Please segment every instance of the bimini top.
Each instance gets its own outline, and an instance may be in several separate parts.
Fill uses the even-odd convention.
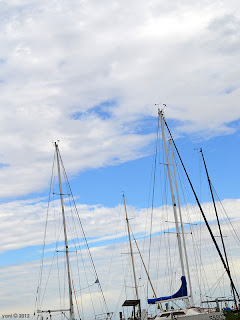
[[[140,300],[125,300],[125,301],[122,306],[134,306],[134,307],[138,305],[140,305]]]
[[[170,296],[163,297],[152,299],[148,299],[148,304],[154,304],[159,302],[168,300],[173,299],[186,297],[188,296],[187,292],[187,288],[186,277],[182,275],[181,280],[182,283],[180,289],[174,294]]]

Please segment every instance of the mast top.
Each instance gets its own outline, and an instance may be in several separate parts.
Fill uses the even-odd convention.
[[[158,106],[158,114],[160,117],[160,113],[163,117],[164,115],[164,111],[163,113],[164,109],[168,106],[165,104],[163,104],[163,108],[161,110],[159,106],[161,104],[156,104],[155,102],[155,106]]]
[[[60,141],[61,140],[57,140],[53,142],[54,146],[57,147],[58,147],[58,145]]]

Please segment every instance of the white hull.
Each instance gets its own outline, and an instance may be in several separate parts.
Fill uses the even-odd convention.
[[[194,311],[197,310],[194,308],[195,310],[191,309],[187,310],[177,310],[166,312],[168,311],[159,314],[159,315],[156,316],[155,320],[178,319],[195,320],[223,320],[226,318],[225,317],[222,311],[216,312],[209,312],[211,313],[203,312],[198,312]],[[177,313],[181,313],[181,312],[185,314],[181,314],[177,315]]]
[[[204,313],[203,314],[191,315],[188,316],[188,315],[185,316],[186,320],[224,320],[225,318],[224,313],[220,311],[221,312]]]

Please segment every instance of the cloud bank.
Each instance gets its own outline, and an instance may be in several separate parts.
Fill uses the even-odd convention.
[[[144,128],[144,118],[157,115],[155,103],[168,103],[167,118],[180,120],[179,132],[196,133],[205,137],[231,133],[237,130],[236,121],[240,118],[238,65],[239,55],[239,3],[233,0],[227,7],[217,1],[203,1],[198,4],[186,1],[172,5],[163,1],[152,1],[147,4],[143,1],[116,1],[112,3],[108,1],[73,1],[33,1],[1,2],[0,23],[2,33],[0,41],[1,48],[0,63],[1,68],[0,89],[0,143],[1,147],[0,164],[1,197],[19,196],[41,190],[47,186],[48,173],[45,166],[51,160],[51,142],[59,139],[68,164],[69,171],[73,174],[87,168],[95,168],[135,159],[148,153],[146,149],[155,137],[150,134],[139,134],[139,124]]]

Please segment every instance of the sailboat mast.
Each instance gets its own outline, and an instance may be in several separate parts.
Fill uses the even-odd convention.
[[[177,215],[176,204],[173,191],[173,187],[172,183],[171,176],[169,161],[166,143],[164,128],[163,121],[163,114],[162,110],[159,109],[158,113],[160,118],[162,134],[162,137],[164,146],[165,156],[168,174],[170,188],[171,194],[172,203],[174,216],[175,224],[176,229],[178,246],[180,258],[181,267],[182,271],[182,276],[185,276],[185,272],[184,268],[183,257],[182,247],[180,233],[179,228],[179,224]]]
[[[64,234],[65,242],[66,254],[67,270],[68,276],[69,296],[70,310],[69,308],[70,314],[70,320],[74,320],[73,300],[72,295],[72,288],[71,283],[70,268],[69,259],[68,248],[68,244],[66,228],[65,214],[64,209],[64,205],[62,188],[61,177],[60,167],[59,152],[58,145],[55,141],[55,147],[57,159],[58,173],[59,186],[61,203],[62,213],[63,222]]]
[[[154,295],[157,300],[157,296],[152,283],[148,272],[145,264],[141,253],[136,240],[133,234],[133,238],[135,242],[139,254],[144,268],[149,282]],[[162,312],[163,310],[162,306],[159,302],[158,305],[158,310],[159,308]]]
[[[221,228],[218,215],[215,201],[212,188],[212,184],[209,176],[206,164],[202,149],[201,147],[200,152],[201,153],[204,165],[207,177],[210,191],[213,203],[214,208],[217,221],[220,235],[223,248],[225,259],[226,265],[228,269],[229,275],[230,273],[230,269],[227,256],[225,244],[224,242]],[[234,297],[235,306],[237,307],[237,304],[236,295],[233,287],[231,281],[230,282],[231,289]]]
[[[137,300],[139,300],[138,289],[136,277],[135,268],[134,260],[133,255],[131,239],[130,232],[129,222],[128,218],[126,205],[124,193],[123,195],[124,205],[126,217],[126,220],[128,232],[129,242],[131,258],[133,271],[134,280],[135,286],[136,296]],[[141,313],[140,310],[140,306],[138,303],[138,309],[139,317]]]
[[[179,197],[177,181],[176,174],[175,164],[173,150],[172,144],[172,140],[170,139],[169,141],[170,145],[172,161],[174,176],[176,190],[177,198],[179,213],[181,229],[182,233],[183,245],[184,250],[186,267],[187,271],[188,279],[190,294],[190,298],[191,306],[193,306],[194,305],[192,288],[190,274],[188,259],[186,247],[185,235],[183,225],[181,210],[180,201]]]
[[[228,268],[220,250],[215,238],[210,227],[203,210],[199,200],[196,193],[194,189],[191,181],[183,162],[179,152],[176,145],[174,141],[170,130],[167,124],[165,119],[163,119],[167,129],[171,138],[176,151],[178,155],[180,161],[182,165],[184,171],[193,193],[201,213],[203,218],[211,237],[214,244],[218,253],[222,263],[228,275],[233,289],[237,297],[238,301],[240,301],[240,297],[238,292],[235,286],[232,278]]]

